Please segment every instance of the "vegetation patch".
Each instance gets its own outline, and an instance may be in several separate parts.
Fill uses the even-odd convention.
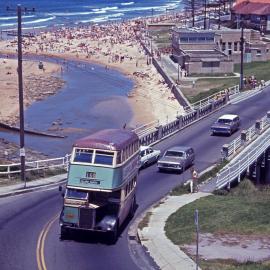
[[[268,208],[270,203],[270,188],[268,187],[261,189],[256,188],[249,180],[244,180],[239,185],[224,196],[214,195],[200,199],[181,208],[176,212],[170,216],[166,223],[165,229],[167,237],[175,244],[180,246],[194,244],[196,238],[196,234],[194,222],[194,213],[197,208],[199,211],[200,234],[211,234],[216,238],[220,238],[227,235],[234,236],[243,236],[243,239],[259,237],[261,239],[269,238],[270,232],[270,212]],[[250,262],[239,263],[234,260],[207,260],[202,262],[202,269],[217,270],[215,269],[227,270],[231,269],[244,270],[270,269],[270,262],[258,262],[254,263]],[[245,248],[243,245],[241,253],[245,253]]]

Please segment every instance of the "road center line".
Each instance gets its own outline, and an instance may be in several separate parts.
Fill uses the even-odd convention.
[[[52,225],[59,217],[59,213],[55,216],[50,220],[49,220],[43,228],[39,236],[37,244],[36,252],[36,256],[38,268],[38,270],[47,270],[44,253],[45,249],[45,243],[46,237]]]

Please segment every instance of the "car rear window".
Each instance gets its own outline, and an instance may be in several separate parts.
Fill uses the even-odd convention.
[[[228,119],[218,119],[218,123],[224,124],[228,124],[232,122],[232,120]]]
[[[183,152],[173,151],[170,150],[166,152],[165,156],[170,157],[183,157],[184,155],[184,153]]]

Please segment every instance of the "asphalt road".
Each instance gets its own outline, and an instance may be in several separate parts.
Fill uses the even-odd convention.
[[[142,259],[130,255],[127,236],[128,225],[124,227],[119,239],[115,245],[108,244],[105,237],[101,235],[79,235],[75,238],[62,241],[59,240],[59,233],[58,219],[53,219],[60,211],[62,204],[62,198],[56,188],[51,190],[35,192],[17,196],[0,199],[0,270],[38,269],[37,254],[44,253],[45,257],[39,256],[48,270],[72,270],[76,269],[83,270],[106,270],[110,269],[125,270],[139,269],[136,261]],[[250,99],[235,105],[230,105],[156,145],[155,148],[164,150],[173,145],[191,145],[195,150],[196,155],[195,166],[199,172],[214,164],[220,157],[221,146],[240,134],[240,130],[230,137],[210,136],[209,126],[215,121],[217,117],[225,113],[235,113],[240,115],[242,129],[248,128],[256,120],[265,115],[269,108],[270,88]],[[141,171],[139,176],[137,196],[138,206],[136,216],[161,198],[175,186],[191,176],[189,170],[182,174],[158,173],[156,164]],[[53,222],[46,226],[49,221]]]

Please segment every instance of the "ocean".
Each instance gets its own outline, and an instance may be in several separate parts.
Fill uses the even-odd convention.
[[[176,12],[182,9],[181,0],[136,0],[132,1],[128,0],[59,0],[52,1],[44,0],[23,0],[19,1],[12,0],[0,1],[0,30],[16,30],[17,24],[16,10],[17,4],[21,4],[23,10],[27,9],[27,11],[23,12],[22,23],[23,30],[32,30],[46,28],[51,28],[65,26],[73,26],[81,24],[93,24],[109,22],[113,21],[113,22],[135,18],[161,14],[164,13]]]

